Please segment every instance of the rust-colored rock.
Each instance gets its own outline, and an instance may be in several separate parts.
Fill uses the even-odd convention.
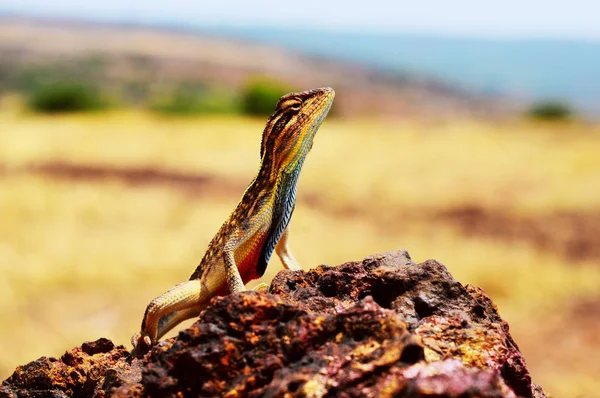
[[[44,357],[17,368],[13,374],[3,382],[0,388],[0,397],[89,397],[93,396],[102,397],[108,396],[112,390],[122,385],[132,385],[140,381],[141,363],[134,360],[124,346],[115,346],[110,340],[102,338],[92,342],[86,342],[81,346],[67,351],[60,359]]]
[[[68,351],[60,360],[43,358],[18,368],[0,389],[0,397],[67,396],[154,396],[199,396],[262,397],[299,396],[386,397],[545,397],[543,391],[531,381],[523,358],[491,300],[478,288],[460,285],[443,266],[433,260],[414,265],[405,251],[398,251],[369,257],[361,262],[351,262],[335,267],[320,266],[308,272],[281,271],[274,279],[269,293],[249,292],[214,299],[195,324],[177,337],[160,344],[141,360],[133,359],[122,346],[116,348],[105,338]]]

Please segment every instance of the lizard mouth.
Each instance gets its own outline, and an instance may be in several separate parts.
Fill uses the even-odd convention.
[[[301,132],[300,144],[297,153],[299,156],[295,162],[291,162],[290,167],[286,168],[288,172],[291,171],[297,167],[302,166],[303,161],[307,154],[312,149],[314,136],[330,110],[335,96],[335,91],[331,88],[327,87],[308,91],[307,94],[317,92],[317,96],[309,106],[309,111],[306,116],[309,120],[312,119],[305,130]]]

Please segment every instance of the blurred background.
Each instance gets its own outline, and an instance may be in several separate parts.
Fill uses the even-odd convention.
[[[24,0],[0,4],[0,379],[8,378],[15,366],[45,355],[60,356],[64,350],[102,336],[128,346],[149,300],[190,276],[215,232],[236,204],[258,168],[260,135],[281,93],[329,85],[337,91],[334,107],[318,134],[300,180],[299,197],[292,223],[291,248],[305,269],[355,260],[379,252],[405,248],[418,263],[432,257],[445,264],[460,282],[481,286],[494,300],[526,358],[534,380],[556,397],[600,397],[600,23],[600,5],[583,0],[478,2],[471,1],[400,3],[390,1],[346,2],[307,0],[300,3],[234,0],[215,2],[93,0],[53,2]],[[268,281],[282,267],[274,257],[264,280]]]

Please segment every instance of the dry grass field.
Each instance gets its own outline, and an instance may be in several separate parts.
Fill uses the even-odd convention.
[[[300,180],[299,197],[292,223],[291,247],[304,268],[361,259],[368,254],[406,248],[416,262],[434,258],[445,264],[459,281],[481,286],[494,300],[526,357],[534,379],[555,397],[596,397],[600,388],[600,222],[600,127],[588,125],[535,125],[520,121],[495,125],[463,120],[444,122],[327,119],[318,134]],[[0,104],[0,371],[0,379],[6,378],[15,366],[43,355],[61,356],[63,350],[103,336],[129,346],[129,337],[138,330],[145,305],[158,294],[189,277],[214,233],[233,208],[258,167],[260,138],[264,121],[234,117],[165,119],[142,113],[124,112],[51,117],[30,115]],[[265,281],[282,267],[275,256],[269,267]]]

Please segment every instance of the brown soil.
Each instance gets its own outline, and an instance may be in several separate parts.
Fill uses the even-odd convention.
[[[468,236],[487,236],[493,238],[514,241],[526,241],[545,251],[556,252],[570,260],[595,259],[600,259],[600,211],[580,213],[572,211],[563,211],[537,216],[530,216],[514,215],[490,210],[474,205],[467,205],[438,214],[441,220],[458,225],[464,234]]]
[[[514,242],[526,242],[544,251],[556,253],[569,260],[600,259],[600,210],[591,212],[560,211],[541,215],[522,215],[512,214],[506,211],[490,210],[475,204],[457,207],[432,214],[430,210],[416,209],[393,216],[386,215],[385,219],[367,213],[368,210],[352,205],[339,208],[326,203],[317,196],[309,192],[300,195],[299,201],[313,208],[317,208],[342,217],[369,217],[384,228],[390,228],[390,220],[406,220],[425,219],[433,223],[443,223],[453,225],[466,236],[481,236]],[[95,181],[114,180],[130,186],[160,185],[179,190],[188,195],[239,196],[246,186],[244,182],[224,179],[211,174],[188,173],[149,167],[115,167],[103,165],[75,164],[59,162],[37,164],[19,171],[39,175],[50,178],[78,181]],[[0,175],[12,173],[16,171],[5,168],[0,163]]]
[[[83,164],[74,164],[63,162],[51,162],[32,165],[21,171],[49,178],[77,181],[117,181],[130,186],[165,186],[179,190],[194,196],[207,194],[212,195],[226,195],[243,192],[244,184],[226,180],[210,174],[187,173],[179,171],[148,167],[116,167],[103,165]],[[0,173],[3,168],[0,164]]]

